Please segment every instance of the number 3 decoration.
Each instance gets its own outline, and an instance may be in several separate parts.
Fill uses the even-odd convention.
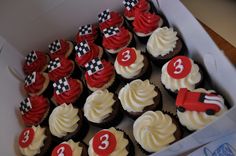
[[[24,148],[29,146],[32,142],[34,137],[34,130],[31,128],[28,128],[24,129],[20,135],[19,139],[19,143],[20,147]]]
[[[52,152],[52,156],[72,156],[72,149],[71,148],[68,144],[62,143],[60,144],[54,148],[54,150]]]
[[[167,66],[167,71],[170,76],[175,79],[181,79],[186,77],[191,71],[192,66],[191,62],[189,58],[185,56],[178,56],[170,60]]]
[[[136,53],[134,49],[132,48],[126,48],[122,50],[117,54],[117,60],[120,65],[124,66],[128,66],[134,63],[136,59],[137,55],[136,57]]]
[[[115,136],[109,131],[103,130],[95,134],[94,138],[93,139],[93,145],[92,145],[94,150],[96,154],[103,156],[106,156],[113,152],[115,148],[117,143],[116,140]]]

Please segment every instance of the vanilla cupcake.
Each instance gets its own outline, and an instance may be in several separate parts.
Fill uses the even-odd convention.
[[[127,115],[134,119],[135,119],[140,116],[147,111],[152,110],[162,109],[162,96],[160,90],[155,86],[151,84],[150,84],[149,80],[141,81],[143,80],[137,79],[128,84],[125,85],[120,91],[118,96],[121,102],[123,109]]]

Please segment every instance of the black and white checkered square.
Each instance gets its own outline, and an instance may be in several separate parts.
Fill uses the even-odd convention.
[[[86,25],[79,27],[79,35],[83,36],[82,35],[92,34],[92,25]]]
[[[55,41],[50,44],[49,45],[48,47],[50,51],[50,53],[53,53],[61,49],[61,47],[60,40],[57,40]]]
[[[90,48],[86,40],[81,42],[75,46],[75,50],[78,56],[80,57],[84,55],[85,54],[90,51]]]
[[[87,71],[89,76],[97,72],[102,70],[104,68],[102,63],[100,59],[99,58],[95,58],[89,62],[85,64],[85,67]]]
[[[119,28],[117,27],[111,27],[103,29],[103,32],[106,38],[110,37],[111,36],[115,35],[119,32]]]
[[[31,74],[26,76],[25,81],[25,85],[28,86],[34,83],[36,79],[36,72],[34,72]]]
[[[31,109],[32,109],[32,106],[29,98],[27,98],[20,103],[20,107],[19,108],[22,115],[23,115]]]
[[[61,66],[60,59],[58,58],[55,59],[50,61],[47,67],[49,72],[50,72]]]
[[[70,88],[69,84],[66,77],[65,77],[61,79],[54,83],[53,84],[54,89],[55,87],[56,93],[58,95],[64,92],[69,90]]]
[[[26,63],[29,65],[34,62],[37,58],[37,53],[36,55],[35,51],[31,51],[25,58],[26,59]]]
[[[138,2],[138,0],[124,0],[123,3],[127,10],[131,10]]]
[[[105,22],[107,20],[111,18],[110,11],[109,9],[104,10],[106,11],[101,12],[98,16],[99,23]]]

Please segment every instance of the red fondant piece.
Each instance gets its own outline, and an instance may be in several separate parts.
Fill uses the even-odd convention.
[[[20,147],[25,148],[29,146],[32,142],[34,137],[34,132],[33,128],[28,128],[24,129],[21,133],[19,137],[19,143]]]
[[[36,77],[35,82],[27,86],[25,83],[24,87],[27,93],[38,93],[44,86],[45,80],[46,80],[43,74],[44,73],[38,72],[36,72]]]
[[[118,27],[122,26],[123,20],[123,18],[119,13],[112,11],[110,13],[111,18],[101,23],[99,23],[99,27],[101,31],[102,30],[106,28],[108,28],[112,26],[118,26]]]
[[[128,66],[134,63],[135,62],[137,55],[136,57],[136,53],[134,49],[132,48],[126,48],[122,50],[118,53],[117,58],[118,63],[122,66]]]
[[[72,156],[72,150],[70,146],[67,144],[64,143],[60,144],[53,149],[51,156]]]
[[[51,59],[54,59],[58,57],[66,57],[66,53],[67,53],[70,47],[69,43],[65,40],[60,39],[59,41],[60,41],[61,48],[58,50],[52,53],[49,53]]]

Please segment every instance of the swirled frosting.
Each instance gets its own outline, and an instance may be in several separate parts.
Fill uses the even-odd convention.
[[[152,111],[148,111],[145,113],[136,120],[133,125],[133,134],[136,141],[140,144],[142,148],[149,152],[157,152],[161,150],[163,148],[167,146],[174,141],[175,141],[175,137],[174,134],[177,128],[175,124],[172,122],[172,118],[168,115],[164,114],[160,111],[155,111],[157,112]]]
[[[150,54],[155,57],[158,57],[159,55],[163,56],[172,52],[175,47],[176,47],[176,43],[178,39],[177,34],[177,32],[173,30],[173,28],[164,27],[162,28],[158,28],[153,32],[148,41],[147,45],[147,49]]]
[[[114,94],[109,92],[109,91],[105,89],[106,90],[98,90],[92,93],[87,99],[84,106],[84,115],[88,120],[93,122],[96,123],[101,123],[103,119],[107,118],[112,111],[112,107],[115,102],[115,101],[113,98]]]
[[[92,43],[97,39],[98,35],[98,30],[99,32],[98,27],[97,25],[92,25],[92,33],[91,34],[81,35],[80,36],[80,32],[78,32],[75,38],[75,41],[78,43],[83,42],[81,41],[88,40],[86,41]]]
[[[181,124],[185,126],[190,130],[198,130],[204,127],[210,123],[215,120],[221,115],[227,111],[227,108],[224,104],[224,108],[223,106],[220,111],[213,115],[208,115],[204,112],[190,111],[187,110],[183,112],[179,112],[177,109],[177,115]],[[209,93],[213,93],[216,91],[210,90],[206,90],[202,88],[197,89],[193,90],[194,92]]]
[[[199,66],[193,62],[193,60],[189,58],[191,62],[192,66],[190,73],[184,78],[180,79],[175,79],[170,76],[167,71],[167,67],[169,62],[163,65],[162,70],[161,77],[161,81],[162,83],[165,87],[173,92],[174,92],[180,89],[181,88],[187,88],[188,90],[192,90],[194,89],[196,84],[200,82],[202,76],[199,69]]]
[[[32,128],[34,132],[34,136],[33,140],[29,146],[24,148],[23,148],[19,146],[20,151],[23,155],[28,156],[33,156],[40,153],[41,151],[40,152],[41,147],[45,146],[44,145],[44,140],[45,140],[47,136],[45,134],[45,130],[47,129],[43,128],[39,127],[41,126],[34,127],[36,126],[32,126]]]
[[[159,15],[158,17],[158,15],[146,12],[136,12],[135,14],[135,18],[133,23],[132,24],[134,28],[134,32],[139,36],[148,36],[157,28],[163,25],[163,21]]]
[[[67,58],[71,53],[73,49],[73,44],[69,41],[64,40],[60,39],[60,43],[61,47],[60,49],[53,53],[49,53],[50,58],[53,59],[60,57],[65,57]]]
[[[78,109],[75,108],[71,105],[73,104],[66,105],[68,104],[63,104],[61,105],[56,107],[52,112],[49,118],[49,126],[50,130],[53,135],[58,137],[61,138],[65,136],[69,133],[71,133],[75,131],[78,127],[78,125],[77,123],[80,119],[78,115]]]
[[[42,72],[42,71],[46,70],[47,64],[49,60],[49,57],[43,52],[39,51],[35,51],[36,55],[37,55],[37,59],[33,62],[29,64],[28,64],[25,62],[23,66],[23,70],[26,75],[28,75],[34,72],[34,71],[38,72]]]
[[[126,156],[128,155],[128,151],[126,150],[126,146],[127,146],[129,142],[128,141],[125,137],[124,139],[124,132],[117,130],[113,127],[112,127],[108,129],[104,129],[110,132],[115,136],[117,144],[114,151],[108,156]],[[89,146],[88,150],[89,156],[100,156],[94,152],[93,145],[92,146],[93,142],[93,137],[89,142]]]
[[[150,105],[154,104],[154,98],[158,95],[156,91],[154,90],[155,88],[155,86],[151,84],[150,84],[149,80],[141,81],[143,80],[137,79],[128,84],[125,85],[120,91],[118,96],[121,102],[123,109],[129,112],[142,112],[144,108]]]
[[[111,18],[101,23],[99,23],[99,27],[101,31],[102,30],[106,28],[108,28],[112,26],[114,26],[121,27],[123,24],[124,20],[122,16],[118,13],[113,11],[111,11],[110,14]]]
[[[75,142],[71,139],[65,142],[60,143],[62,144],[66,144],[69,145],[72,151],[72,156],[81,156],[83,149],[80,145],[79,147],[80,142]]]
[[[117,58],[114,65],[114,66],[117,73],[118,74],[125,78],[132,78],[138,75],[141,71],[144,66],[144,57],[139,50],[137,50],[134,48],[133,48],[136,54],[136,59],[134,63],[128,66],[123,66],[118,63]]]

